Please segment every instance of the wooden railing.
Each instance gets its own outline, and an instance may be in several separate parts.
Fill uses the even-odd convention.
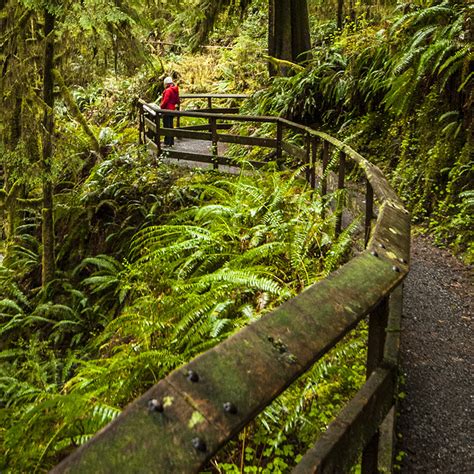
[[[295,380],[305,372],[363,319],[369,317],[369,332],[366,383],[298,464],[293,472],[345,472],[361,457],[362,473],[391,469],[402,295],[402,283],[408,271],[410,232],[409,214],[378,168],[342,142],[326,134],[280,118],[190,111],[163,112],[156,106],[141,102],[140,107],[140,138],[155,152],[161,154],[160,137],[166,135],[210,141],[210,153],[194,153],[176,150],[166,150],[167,157],[225,165],[239,166],[239,160],[217,153],[219,142],[272,149],[269,159],[284,167],[306,164],[305,176],[309,184],[324,196],[331,191],[361,186],[347,182],[347,167],[359,167],[360,173],[352,172],[351,176],[363,176],[365,249],[343,266],[297,296],[169,375],[128,406],[117,419],[55,468],[52,472],[154,472],[159,473],[198,472],[214,454]],[[176,115],[183,122],[198,119],[205,124],[182,126],[174,130],[162,128],[161,119],[164,114]],[[343,227],[341,193],[330,193],[336,196],[332,206],[329,197],[325,202],[335,213],[336,233]],[[232,131],[235,124],[252,123],[252,135],[244,136]],[[264,160],[253,165],[264,166]],[[360,196],[354,198],[360,206]]]

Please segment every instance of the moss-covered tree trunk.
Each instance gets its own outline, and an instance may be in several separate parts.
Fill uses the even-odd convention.
[[[309,18],[307,0],[269,0],[269,28],[268,49],[270,57],[296,63],[301,63],[307,60],[310,56],[309,51],[311,47],[310,41]],[[285,65],[280,68],[271,63],[269,66],[271,75],[276,75],[279,73],[286,75],[289,70]]]
[[[44,51],[43,76],[43,98],[44,104],[43,127],[42,169],[43,173],[43,197],[42,220],[42,245],[43,249],[42,260],[42,283],[43,287],[54,278],[55,268],[55,256],[54,247],[55,243],[54,234],[53,203],[53,189],[51,171],[51,163],[53,151],[54,111],[54,80],[53,76],[54,58],[54,32],[55,16],[45,8],[44,15],[44,38],[45,42]]]

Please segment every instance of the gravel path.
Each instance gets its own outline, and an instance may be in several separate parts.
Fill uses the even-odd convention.
[[[474,306],[473,275],[472,268],[464,266],[447,252],[434,247],[426,237],[415,237],[412,242],[411,270],[405,285],[403,328],[401,347],[401,370],[405,377],[405,386],[401,386],[401,390],[406,393],[406,398],[401,401],[398,428],[401,437],[399,449],[407,453],[402,465],[402,473],[474,473],[474,392],[473,388],[474,360],[474,327],[473,322]]]

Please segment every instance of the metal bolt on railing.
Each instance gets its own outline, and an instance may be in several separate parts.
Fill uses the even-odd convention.
[[[198,437],[196,437],[191,440],[192,445],[197,451],[204,452],[208,449],[204,440]]]
[[[149,411],[154,412],[163,412],[164,408],[163,403],[160,401],[156,399],[151,399],[148,403],[148,407]]]
[[[198,373],[192,370],[189,370],[187,373],[187,379],[192,382],[195,383],[199,381],[199,377]]]
[[[231,402],[225,402],[223,405],[224,410],[226,413],[235,414],[237,413],[237,407]]]

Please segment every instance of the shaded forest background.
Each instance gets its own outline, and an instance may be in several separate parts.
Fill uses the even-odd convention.
[[[466,1],[230,1],[86,0],[75,2],[47,0],[2,1],[2,102],[0,182],[1,244],[0,291],[0,470],[7,472],[45,471],[115,417],[125,405],[162,376],[325,275],[347,257],[354,225],[336,239],[329,219],[316,219],[320,205],[292,174],[275,171],[270,175],[224,177],[197,171],[192,173],[159,163],[138,145],[136,99],[156,100],[162,92],[162,78],[172,74],[183,92],[243,92],[251,94],[242,111],[256,115],[280,115],[338,136],[382,168],[418,222],[441,245],[448,246],[469,262],[473,262],[473,92],[472,51],[474,24],[473,5]],[[350,336],[247,429],[209,467],[218,472],[284,472],[312,442],[364,379],[364,326]]]

